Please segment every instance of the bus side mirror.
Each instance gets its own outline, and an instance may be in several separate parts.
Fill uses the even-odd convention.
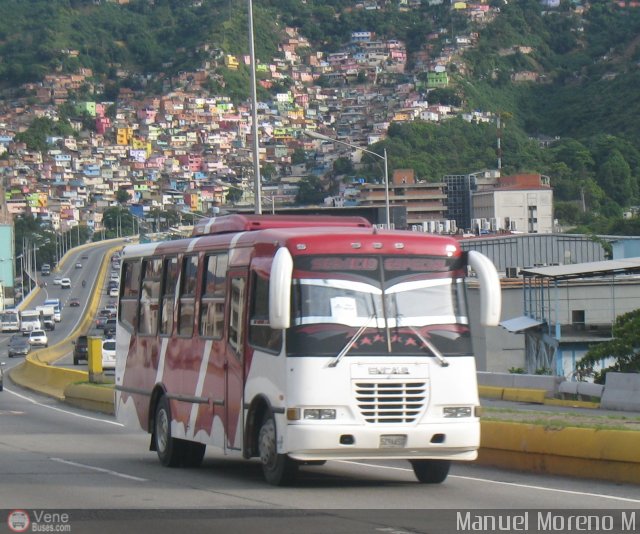
[[[293,268],[293,262],[292,257],[289,251],[286,247],[281,247],[276,253],[272,263],[270,276],[269,295],[269,321],[272,329],[287,329],[290,325],[290,310],[291,288]]]
[[[480,290],[480,321],[483,326],[496,326],[499,324],[501,312],[501,291],[500,280],[496,269],[493,263],[484,255],[476,251],[468,251],[468,264],[476,274],[479,282]]]

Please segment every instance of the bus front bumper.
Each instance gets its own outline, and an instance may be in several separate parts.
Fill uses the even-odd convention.
[[[291,458],[302,461],[338,459],[443,459],[471,461],[476,459],[480,441],[480,425],[478,420],[462,423],[438,423],[399,429],[391,426],[319,425],[296,424],[287,426],[286,442],[278,452],[288,454]]]

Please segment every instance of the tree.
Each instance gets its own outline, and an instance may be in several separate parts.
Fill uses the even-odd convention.
[[[615,321],[612,331],[613,339],[607,342],[601,343],[589,349],[585,355],[576,365],[576,370],[583,376],[593,376],[596,383],[605,383],[606,372],[618,372],[635,373],[640,372],[640,309],[618,316]],[[596,365],[608,358],[613,358],[616,362],[596,373],[593,369]]]
[[[296,198],[296,204],[302,205],[319,204],[323,202],[327,194],[320,179],[316,176],[307,176],[300,181],[299,188]]]
[[[292,155],[292,163],[293,165],[304,164],[306,161],[306,153],[303,149],[298,147],[294,149],[294,151]]]
[[[229,203],[233,204],[241,200],[243,195],[243,191],[237,188],[229,188],[226,195],[226,202]]]
[[[117,190],[116,197],[117,202],[121,204],[122,205],[126,204],[131,198],[131,196],[127,190],[122,188]]]
[[[598,172],[597,178],[599,184],[612,200],[623,206],[628,206],[633,201],[637,191],[637,186],[632,178],[631,170],[621,153],[617,150],[613,150],[609,157],[601,166]]]

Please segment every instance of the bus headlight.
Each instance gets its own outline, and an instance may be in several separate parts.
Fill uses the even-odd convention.
[[[443,416],[446,418],[458,418],[471,417],[474,410],[470,407],[443,407]]]
[[[307,408],[303,410],[303,419],[308,420],[323,420],[336,419],[336,409],[320,408]]]

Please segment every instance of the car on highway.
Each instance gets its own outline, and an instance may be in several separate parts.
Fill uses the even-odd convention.
[[[117,322],[116,318],[108,318],[103,328],[103,334],[105,338],[110,338],[115,337],[116,331],[116,326]]]
[[[82,267],[82,263],[80,262],[76,262],[75,265],[75,269],[81,269]]]
[[[69,299],[68,304],[71,307],[79,307],[80,305],[80,299],[77,297],[73,297]]]
[[[63,289],[71,289],[71,282],[70,278],[62,278],[60,283],[60,287]]]
[[[79,336],[72,342],[74,346],[73,355],[73,361],[74,365],[78,365],[82,361],[88,361],[88,336],[84,335]]]
[[[31,346],[27,337],[20,334],[14,334],[10,339],[8,345],[7,353],[9,358],[16,356],[26,356],[30,352]]]
[[[81,259],[88,259],[89,255],[88,257],[88,253],[84,253],[81,255]]]
[[[61,277],[54,277],[53,282],[54,285],[61,285],[62,279]]]
[[[28,343],[33,347],[39,346],[44,347],[48,347],[48,338],[44,330],[32,330],[29,335],[28,339]]]
[[[110,370],[115,369],[116,359],[116,343],[115,339],[106,339],[102,341],[102,364],[103,370],[108,369]]]

